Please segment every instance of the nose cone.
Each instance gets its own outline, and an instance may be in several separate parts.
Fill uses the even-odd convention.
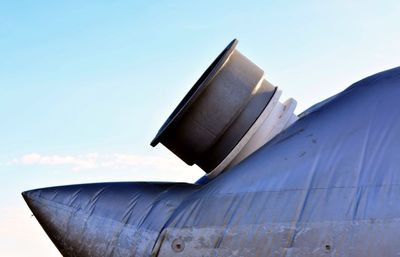
[[[196,189],[194,185],[171,183],[103,183],[99,184],[88,184],[56,187],[32,190],[22,193],[23,197],[36,218],[63,256],[95,257],[99,256],[149,256],[163,226],[184,197]]]

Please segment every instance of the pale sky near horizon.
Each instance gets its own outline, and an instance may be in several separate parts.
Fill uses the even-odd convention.
[[[0,179],[0,257],[61,256],[31,214],[20,195],[23,190],[58,185],[110,181],[168,180],[192,182],[204,174],[198,168],[186,166],[163,147],[151,148],[149,143],[169,114],[209,64],[234,37],[239,39],[238,49],[263,68],[269,81],[284,91],[283,98],[294,97],[298,103],[296,113],[344,89],[354,82],[374,73],[400,65],[400,1],[393,1],[161,1],[0,1]]]

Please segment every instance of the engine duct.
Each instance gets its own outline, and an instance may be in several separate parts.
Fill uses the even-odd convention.
[[[298,118],[293,113],[296,103],[292,98],[283,103],[279,102],[281,91],[264,79],[264,71],[253,63],[235,48],[238,42],[235,38],[221,53],[189,91],[163,125],[151,143],[154,147],[160,142],[189,165],[196,164],[207,173],[209,177],[214,177],[226,169],[234,166],[244,159],[284,129],[294,122]]]

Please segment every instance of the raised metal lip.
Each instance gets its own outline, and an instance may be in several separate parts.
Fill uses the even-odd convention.
[[[232,53],[236,47],[238,43],[238,39],[233,39],[228,45],[218,56],[206,70],[197,81],[194,85],[185,96],[167,119],[162,126],[155,137],[151,142],[150,145],[154,147],[161,141],[161,138],[168,128],[178,121],[191,105],[206,88],[209,83],[215,76]]]

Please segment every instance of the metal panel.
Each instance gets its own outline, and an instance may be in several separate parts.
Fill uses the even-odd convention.
[[[301,115],[300,119],[248,158],[227,172],[202,185],[171,184],[147,185],[140,183],[86,185],[30,191],[23,195],[37,218],[64,256],[257,256],[366,256],[399,256],[400,220],[400,95],[400,67],[361,80],[341,93],[311,108]]]

